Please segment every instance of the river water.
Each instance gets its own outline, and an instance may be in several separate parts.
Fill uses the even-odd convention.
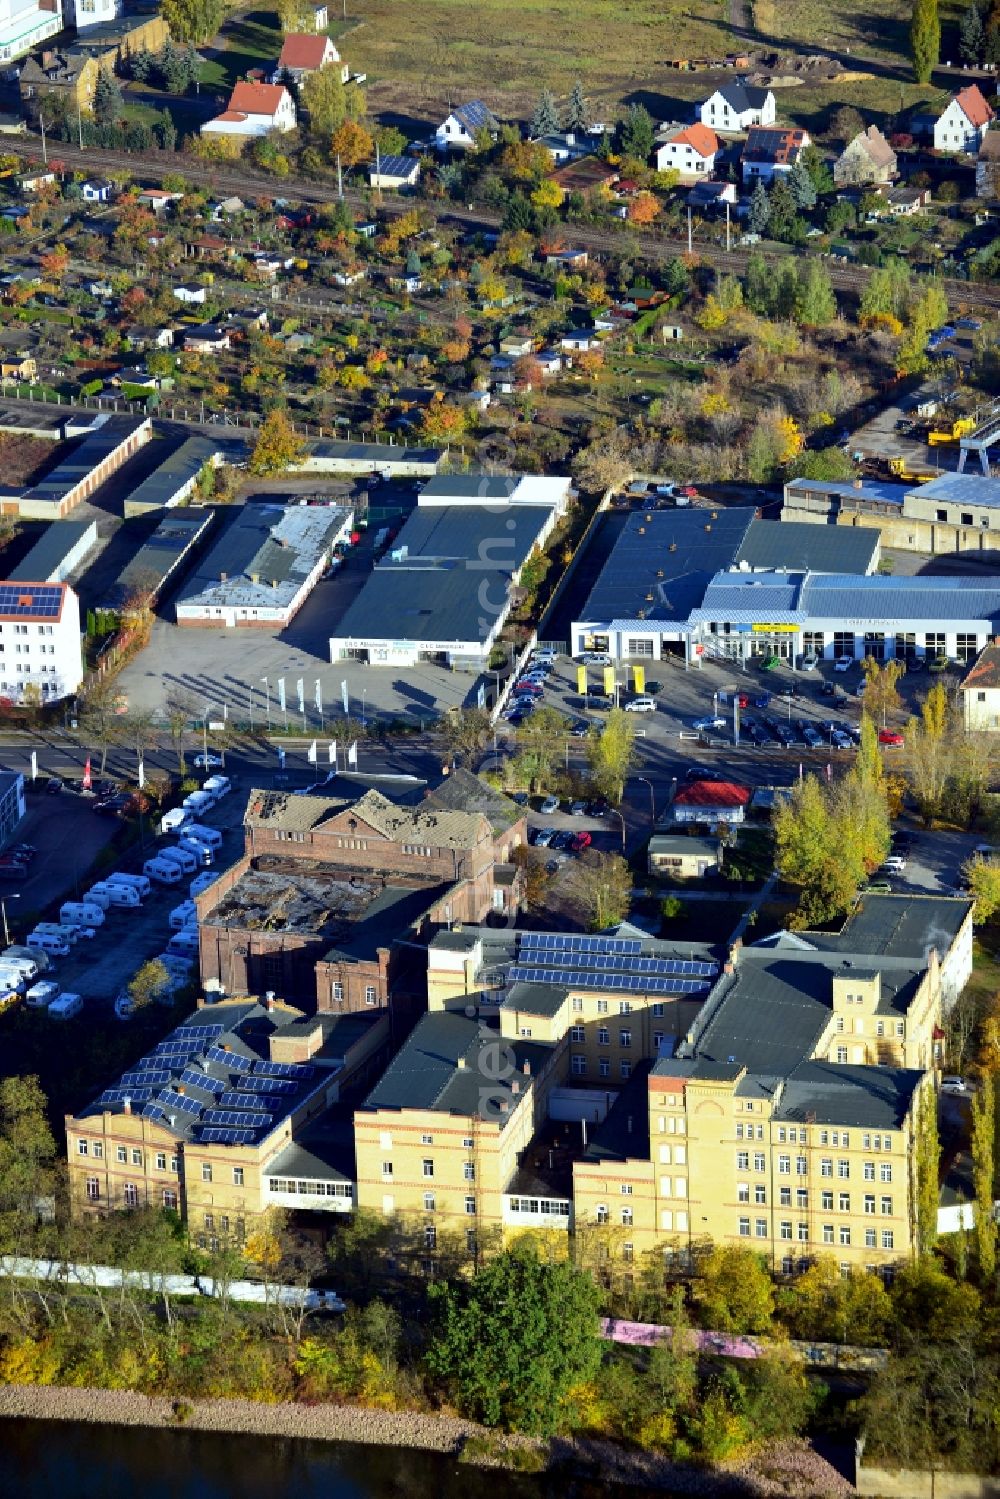
[[[557,1479],[527,1478],[461,1465],[448,1456],[414,1450],[330,1443],[278,1437],[240,1437],[198,1432],[10,1419],[0,1421],[0,1491],[11,1499],[461,1499],[488,1494],[490,1499],[566,1499],[570,1495],[600,1495],[600,1487]]]

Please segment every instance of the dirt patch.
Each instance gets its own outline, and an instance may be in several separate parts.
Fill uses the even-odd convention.
[[[0,470],[3,474],[4,485],[13,488],[25,487],[62,458],[68,450],[68,445],[19,433],[0,432]]]

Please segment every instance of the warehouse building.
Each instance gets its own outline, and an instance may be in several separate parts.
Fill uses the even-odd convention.
[[[159,466],[125,498],[124,513],[127,519],[161,509],[177,507],[192,494],[202,472],[207,468],[215,468],[223,460],[218,443],[206,437],[190,436],[172,450]]]
[[[786,482],[781,519],[803,523],[877,529],[885,546],[934,554],[997,549],[1000,544],[1000,480],[978,474],[949,472],[914,486],[865,478],[850,482],[797,479]]]
[[[18,495],[3,500],[3,513],[18,514],[23,518],[52,520],[63,517],[123,466],[150,438],[152,427],[149,417],[101,415],[68,419],[63,430],[64,438],[80,438],[73,448],[49,473]]]
[[[398,534],[390,552],[377,563],[369,580],[345,613],[330,643],[331,660],[354,659],[369,665],[412,666],[421,660],[481,667],[506,622],[521,571],[531,555],[544,546],[569,502],[570,482],[567,478],[505,477],[473,474],[435,478],[421,491],[416,508]]]
[[[204,509],[188,508],[181,511],[168,512],[111,586],[102,606],[117,611],[130,611],[154,607],[194,554],[195,550],[214,522],[214,512]]]
[[[25,556],[10,572],[8,581],[34,581],[52,583],[64,582],[81,564],[98,543],[97,520],[87,522],[67,521],[54,522],[45,529]]]
[[[436,475],[446,453],[444,449],[429,447],[415,448],[392,444],[328,440],[310,442],[305,458],[295,467],[297,472],[312,474],[341,474],[355,476],[377,475],[386,478],[421,478]]]
[[[876,530],[757,521],[752,510],[694,510],[632,513],[587,601],[584,617],[571,626],[571,652],[602,651],[617,659],[659,660],[675,655],[691,666],[707,655],[742,662],[771,655],[793,663],[810,653],[820,659],[941,657],[969,663],[995,634],[1000,614],[1000,578],[940,576],[893,577],[875,573],[880,549]]]
[[[249,503],[243,506],[206,556],[175,602],[176,624],[189,627],[218,626],[281,629],[289,624],[335,557],[337,548],[348,546],[354,518],[352,509],[331,505],[282,505]]]

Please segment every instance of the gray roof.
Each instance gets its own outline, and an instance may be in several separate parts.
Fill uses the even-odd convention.
[[[365,585],[331,633],[335,638],[454,643],[486,641],[505,609],[513,576],[527,559],[550,515],[550,507],[506,505],[499,502],[493,505],[449,505],[418,507],[404,524],[393,544],[392,551],[378,562]]]
[[[807,616],[800,602],[802,574],[785,574],[780,577],[723,572],[712,579],[705,589],[701,607],[692,608],[691,619],[696,622],[727,620],[738,623],[768,622],[772,621],[788,623],[804,622]]]
[[[809,523],[754,519],[736,555],[736,565],[746,564],[753,570],[796,572],[868,574],[875,566],[880,544],[880,532],[874,528],[822,526]]]
[[[1000,506],[1000,480],[973,473],[947,473],[907,491],[907,497],[932,502],[948,502],[982,508],[992,508]]]
[[[381,463],[418,463],[437,466],[445,454],[443,449],[430,447],[415,448],[383,443],[350,442],[324,439],[309,444],[308,452],[317,457],[324,457],[334,460],[374,465]]]
[[[421,489],[421,494],[431,499],[451,499],[458,503],[472,499],[507,500],[513,495],[521,481],[520,476],[490,475],[479,473],[436,475]]]
[[[706,855],[717,857],[721,848],[720,840],[716,837],[694,837],[679,833],[656,833],[649,839],[648,850],[649,854],[673,854],[693,856]]]
[[[498,1114],[501,1124],[511,1118],[523,1093],[524,1065],[536,1077],[549,1062],[557,1049],[537,1043],[505,1042],[516,1071],[496,1082],[496,1054],[499,1032],[478,1019],[447,1010],[424,1015],[365,1101],[366,1109],[418,1109],[473,1117],[485,1108],[490,1117],[501,1098],[511,1105],[506,1115]],[[515,1094],[511,1086],[516,1081],[519,1091]]]
[[[791,478],[786,483],[786,489],[792,489],[797,492],[811,493],[848,500],[858,500],[901,507],[907,491],[902,484],[866,478],[858,484],[848,481],[817,480],[802,478]]]
[[[290,605],[313,569],[350,523],[352,511],[335,505],[308,506],[247,503],[243,505],[203,560],[176,603],[177,609],[239,606],[279,609]]]
[[[915,1092],[926,1075],[918,1069],[845,1065],[819,1061],[807,1061],[796,1068],[786,1080],[773,1114],[774,1120],[896,1130],[901,1127],[910,1109]]]
[[[821,575],[804,578],[801,592],[801,606],[804,617],[841,619],[850,618],[889,620],[980,622],[990,625],[1000,617],[1000,581],[978,576],[853,576]]]
[[[932,946],[943,961],[967,919],[972,905],[968,899],[925,895],[867,895],[858,903],[839,934],[812,932],[801,935],[817,948],[838,952],[887,957],[926,963]]]
[[[503,793],[494,788],[465,768],[459,767],[450,773],[422,802],[423,809],[461,810],[481,812],[490,823],[494,833],[502,834],[525,815],[523,809]]]
[[[473,100],[455,108],[451,112],[455,118],[461,122],[469,134],[473,134],[480,129],[492,130],[496,128],[497,122],[491,111],[481,100]]]
[[[629,1080],[619,1092],[603,1122],[593,1131],[582,1157],[583,1161],[642,1159],[650,1159],[648,1084],[650,1065],[644,1061],[636,1065]]]
[[[163,508],[175,497],[180,489],[199,474],[206,464],[213,460],[219,451],[219,444],[212,439],[200,436],[190,436],[169,452],[155,470],[126,497],[131,514],[143,509]]]
[[[636,510],[630,514],[579,617],[580,621],[605,622],[621,618],[649,618],[655,620],[683,620],[700,604],[712,576],[731,566],[754,518],[753,509],[722,509],[712,512],[693,508],[664,510]]]
[[[279,1178],[298,1180],[353,1182],[356,1175],[352,1113],[334,1106],[304,1128],[296,1139],[286,1145],[266,1165],[262,1174]]]
[[[34,503],[45,502],[57,507],[75,487],[137,431],[149,421],[146,417],[112,416],[107,417],[80,439],[69,454],[65,457],[46,475],[35,483],[20,496],[22,500]]]
[[[341,956],[354,961],[375,960],[380,949],[387,949],[419,922],[433,906],[444,897],[450,885],[441,883],[414,887],[387,884],[345,934],[337,940],[325,955],[326,961]]]
[[[49,581],[61,568],[66,558],[90,530],[94,531],[94,545],[97,539],[95,521],[58,520],[48,525],[22,560],[8,575],[8,581]]]
[[[747,84],[741,81],[724,84],[718,91],[735,112],[742,113],[748,110],[760,110],[767,101],[769,90]]]
[[[140,549],[126,565],[101,602],[104,607],[115,609],[124,607],[134,595],[152,592],[154,600],[158,599],[166,583],[188,556],[214,521],[214,511],[193,508],[170,511],[164,516]]]
[[[378,161],[370,164],[370,170],[383,177],[389,176],[408,179],[415,169],[419,170],[420,163],[418,159],[412,156],[394,155],[382,155]]]

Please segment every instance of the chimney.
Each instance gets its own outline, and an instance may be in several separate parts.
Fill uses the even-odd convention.
[[[123,1099],[123,1111],[125,1115],[131,1115],[132,1111],[132,1102],[130,1096],[125,1096]]]
[[[531,1061],[525,1060],[523,1064],[522,1071],[525,1076],[531,1076]]]
[[[176,1091],[178,1094],[183,1096],[185,1093],[185,1087],[181,1084],[176,1084]]]
[[[266,991],[265,998],[265,1007],[268,1012],[270,1012],[274,1010],[276,1006],[275,995],[275,991]]]
[[[226,582],[228,578],[227,572],[223,571],[220,574],[220,582]]]
[[[511,1080],[510,1087],[512,1095],[519,1095],[521,1085],[519,1080],[515,1078],[516,1079]]]
[[[502,1115],[508,1114],[510,1109],[509,1100],[503,1099],[499,1101],[499,1110]]]
[[[628,1115],[627,1118],[627,1132],[630,1136],[633,1132],[633,1125],[634,1119],[632,1115]]]
[[[459,1070],[464,1070],[467,1066],[467,1062],[464,1056],[457,1057],[456,1065]]]

